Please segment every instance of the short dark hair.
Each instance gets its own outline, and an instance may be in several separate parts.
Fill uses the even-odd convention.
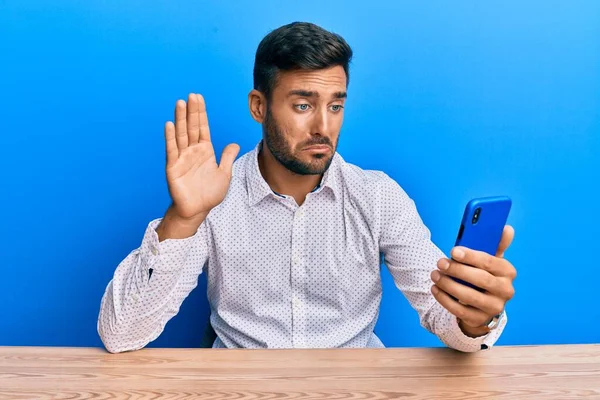
[[[328,31],[314,24],[305,22],[294,22],[275,29],[264,37],[257,48],[254,67],[254,89],[261,91],[269,101],[276,83],[278,71],[289,71],[301,69],[312,70],[323,69],[336,66],[342,66],[345,72],[348,85],[349,79],[349,66],[353,52],[347,42],[339,35]]]

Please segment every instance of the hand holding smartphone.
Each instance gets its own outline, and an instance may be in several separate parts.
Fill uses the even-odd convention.
[[[455,244],[455,246],[462,246],[474,250],[482,251],[495,256],[502,237],[503,231],[506,224],[512,203],[511,199],[506,196],[498,196],[473,199],[466,205]],[[455,281],[483,292],[484,290],[469,283],[453,277]]]

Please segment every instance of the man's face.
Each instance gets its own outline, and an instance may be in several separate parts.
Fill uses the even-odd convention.
[[[346,94],[346,74],[341,65],[324,70],[306,71],[305,70],[280,72],[268,106],[263,126],[263,135],[268,148],[275,158],[290,171],[302,175],[323,174],[329,166],[336,150],[343,119]]]

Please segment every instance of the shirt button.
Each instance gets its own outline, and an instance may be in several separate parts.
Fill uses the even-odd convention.
[[[158,253],[158,251],[156,247],[155,246],[151,246],[151,250],[152,254],[156,256]]]
[[[139,300],[139,296],[137,294],[133,294],[132,297],[134,301],[134,302],[138,302]]]
[[[292,260],[292,261],[294,265],[298,265],[300,260],[299,259],[297,256],[294,256]]]

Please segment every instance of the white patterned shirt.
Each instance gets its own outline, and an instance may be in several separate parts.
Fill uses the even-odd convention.
[[[378,318],[382,291],[380,269],[382,257],[397,286],[417,312],[422,326],[439,337],[448,346],[468,353],[493,346],[506,324],[506,314],[501,320],[500,326],[484,337],[471,338],[463,334],[455,318],[436,301],[430,291],[432,284],[430,275],[444,254],[430,241],[430,233],[419,216],[414,203],[395,181],[382,172],[365,170],[346,162],[336,153],[318,188],[307,195],[304,203],[298,207],[294,197],[275,194],[261,175],[258,165],[259,145],[235,162],[231,184],[223,202],[211,211],[194,236],[183,239],[169,239],[159,242],[156,231],[160,218],[150,222],[139,248],[131,252],[119,265],[103,296],[98,322],[98,331],[105,346],[112,353],[142,348],[160,335],[166,324],[178,311],[183,301],[197,285],[199,274],[207,274],[210,321],[218,337],[213,347],[242,348],[297,348],[384,347],[373,331]]]

